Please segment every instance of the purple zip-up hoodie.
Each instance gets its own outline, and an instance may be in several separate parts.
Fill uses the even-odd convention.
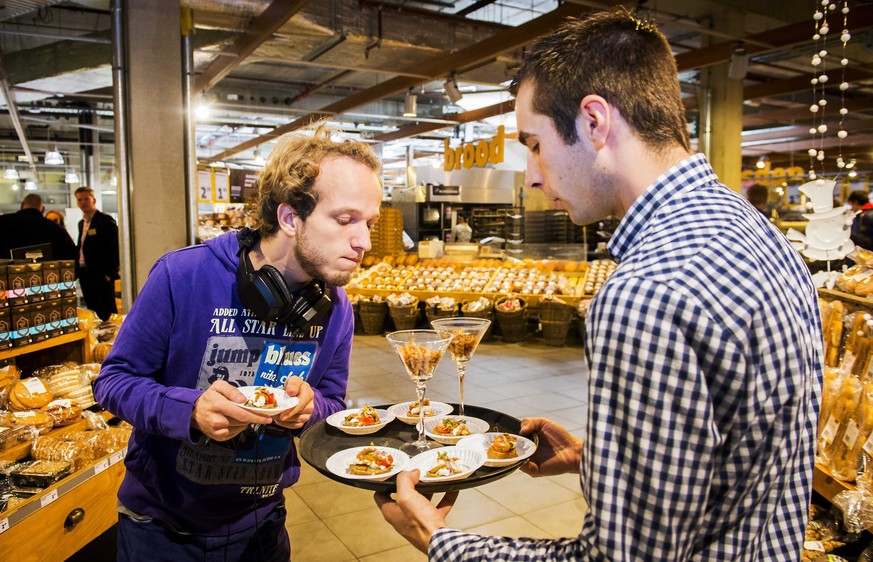
[[[250,450],[235,451],[204,438],[191,426],[194,403],[210,384],[219,378],[237,386],[251,385],[260,371],[304,377],[314,391],[314,412],[306,427],[344,408],[353,331],[353,314],[346,292],[340,287],[327,288],[332,304],[329,314],[311,326],[306,334],[291,335],[282,327],[260,322],[242,305],[237,293],[238,239],[233,232],[198,245],[171,252],[158,259],[133,305],[94,385],[95,397],[104,408],[135,426],[125,459],[126,473],[117,497],[132,512],[156,518],[178,530],[206,535],[224,535],[250,528],[283,502],[283,489],[297,481],[301,469],[292,438],[263,435]]]

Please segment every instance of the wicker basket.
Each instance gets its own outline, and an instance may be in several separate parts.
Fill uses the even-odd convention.
[[[464,303],[461,308],[461,316],[487,319],[491,321],[491,325],[486,330],[482,337],[481,342],[490,339],[495,322],[493,312],[493,308],[490,303],[486,308],[471,312],[467,308],[470,303]]]
[[[548,345],[559,346],[565,345],[567,335],[573,318],[576,314],[575,308],[569,305],[562,303],[550,301],[544,301],[539,304],[538,314],[545,343]]]
[[[435,319],[442,318],[453,317],[458,316],[457,306],[452,309],[445,309],[437,307],[426,306],[425,313],[428,323]]]
[[[360,301],[359,306],[360,314],[364,335],[381,335],[384,331],[385,320],[388,310],[387,304],[383,302]]]
[[[388,310],[396,330],[405,330],[414,329],[418,323],[419,315],[419,300],[416,298],[413,304],[395,306],[390,304],[388,306]]]
[[[521,310],[510,312],[504,312],[499,309],[499,305],[505,301],[508,297],[501,297],[495,303],[495,313],[502,337],[505,342],[519,342],[524,340],[527,334],[526,328],[528,315],[526,301],[521,298],[518,299],[521,305]]]
[[[362,320],[360,314],[360,308],[359,301],[352,303],[354,319],[354,334],[359,335],[363,334],[363,325]]]

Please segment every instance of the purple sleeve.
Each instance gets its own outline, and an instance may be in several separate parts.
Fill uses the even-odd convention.
[[[165,384],[167,377],[165,370],[175,311],[166,262],[163,258],[156,263],[124,322],[94,384],[95,398],[104,408],[143,431],[185,441],[191,441],[191,418],[194,404],[203,391],[181,386],[172,386]],[[171,373],[170,376],[185,376]]]

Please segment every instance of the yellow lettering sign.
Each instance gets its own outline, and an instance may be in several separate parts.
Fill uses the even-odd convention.
[[[468,169],[474,166],[483,167],[489,164],[495,165],[504,161],[504,151],[505,133],[504,126],[500,125],[498,129],[498,134],[489,141],[483,139],[477,142],[466,143],[452,149],[448,139],[444,139],[444,171],[459,170],[463,167]]]

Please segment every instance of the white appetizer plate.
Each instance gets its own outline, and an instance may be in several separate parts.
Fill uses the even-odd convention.
[[[410,425],[414,425],[418,423],[419,419],[418,415],[408,415],[409,407],[416,401],[409,401],[389,406],[388,411],[395,415],[396,419]],[[441,416],[443,417],[452,412],[453,408],[450,404],[431,401],[429,405],[435,413],[432,416],[425,414],[425,421],[433,417]]]
[[[283,388],[264,386],[266,385],[259,385],[257,386],[246,386],[236,388],[245,396],[247,401],[253,397],[257,388],[265,388],[274,393],[277,403],[277,407],[271,408],[263,408],[248,406],[241,404],[237,404],[241,407],[252,412],[265,415],[274,416],[292,408],[298,404],[299,398],[287,395]]]
[[[384,481],[404,470],[408,466],[410,459],[406,453],[394,448],[375,446],[377,450],[388,453],[393,456],[394,464],[390,471],[382,474],[372,475],[356,475],[348,473],[348,468],[353,462],[360,451],[372,447],[370,446],[360,446],[337,452],[327,459],[326,466],[327,470],[336,475],[346,479],[357,480]]]
[[[420,469],[420,482],[444,482],[465,479],[483,465],[485,458],[485,452],[471,448],[449,447],[443,447],[435,449],[430,449],[415,456],[410,460],[407,470]],[[438,477],[428,476],[428,471],[437,464],[437,457],[439,453],[445,453],[459,459],[459,463],[464,467],[464,471],[450,476]]]
[[[446,415],[442,416],[436,416],[425,420],[424,425],[425,434],[430,438],[440,443],[452,445],[469,435],[451,436],[442,435],[434,432],[434,428],[441,423],[443,419],[465,420],[468,429],[471,435],[484,433],[488,431],[490,427],[488,422],[482,419],[468,416],[452,415]]]
[[[536,451],[536,444],[532,441],[522,436],[510,434],[516,438],[516,450],[518,454],[514,457],[503,459],[494,459],[487,456],[488,449],[496,437],[503,434],[500,432],[491,432],[464,437],[457,443],[457,447],[467,447],[485,452],[485,457],[484,466],[497,467],[507,466],[529,457]]]
[[[381,423],[370,426],[349,426],[343,425],[345,418],[351,414],[360,412],[362,408],[351,408],[333,414],[326,419],[326,423],[331,426],[335,427],[348,434],[353,435],[365,435],[374,433],[378,431],[395,419],[395,416],[387,410],[381,409],[375,409],[380,419]]]

